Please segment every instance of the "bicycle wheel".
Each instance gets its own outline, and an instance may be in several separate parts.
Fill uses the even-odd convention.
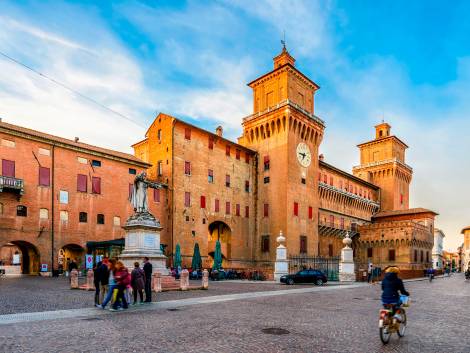
[[[389,331],[388,325],[380,328],[380,338],[383,344],[387,344],[389,342],[391,335],[391,334]]]
[[[403,337],[405,335],[407,322],[406,312],[402,309],[401,310],[402,321],[399,325],[399,330],[398,328],[397,333],[399,337]]]

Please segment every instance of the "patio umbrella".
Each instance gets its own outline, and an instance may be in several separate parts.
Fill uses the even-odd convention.
[[[182,264],[181,251],[179,243],[177,243],[174,257],[174,267],[177,268],[181,267]]]
[[[211,267],[215,270],[220,270],[220,269],[222,265],[222,260],[221,245],[219,240],[217,240],[214,255],[214,260],[213,267]]]
[[[194,246],[194,250],[192,260],[192,264],[191,266],[193,270],[197,270],[202,268],[202,261],[201,257],[198,243],[196,242]]]

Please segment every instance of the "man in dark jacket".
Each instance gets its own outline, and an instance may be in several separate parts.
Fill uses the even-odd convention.
[[[104,258],[102,263],[100,260],[94,270],[94,274],[95,296],[95,304],[101,304],[107,291],[108,284],[109,278],[109,272],[107,264],[107,258]]]
[[[409,292],[405,290],[403,282],[398,276],[399,271],[398,267],[392,266],[385,270],[386,273],[384,278],[382,281],[382,304],[393,304],[400,305],[400,297],[399,292],[404,295],[409,296]]]
[[[152,271],[152,265],[149,261],[149,257],[145,257],[144,260],[144,264],[143,268],[145,275],[145,301],[146,303],[150,303],[152,301],[151,297],[152,287],[151,289]]]

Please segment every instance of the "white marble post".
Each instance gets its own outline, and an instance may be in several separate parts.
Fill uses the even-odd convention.
[[[207,269],[205,269],[203,270],[202,285],[203,289],[208,289],[209,283],[209,273]]]
[[[187,290],[188,290],[189,284],[189,272],[187,269],[183,269],[185,270],[182,270],[180,278],[180,289],[184,291]]]
[[[279,244],[276,250],[276,258],[274,274],[274,280],[278,283],[280,283],[280,280],[281,276],[289,274],[288,273],[288,269],[287,250],[285,246],[281,243],[285,242],[285,238],[283,234],[281,229],[279,237],[276,239]]]
[[[78,277],[78,271],[75,269],[73,269],[70,273],[70,281],[71,289],[77,289],[79,288]]]
[[[345,246],[341,251],[341,258],[339,266],[339,281],[344,282],[352,282],[356,281],[355,266],[353,256],[353,249],[351,248],[352,240],[350,237],[349,232],[347,232],[345,238],[343,239],[343,243]]]
[[[157,293],[162,292],[161,274],[160,272],[154,272],[152,276],[153,283],[152,287],[155,292]]]
[[[94,275],[93,270],[89,269],[87,272],[86,286],[87,290],[93,290],[95,289],[94,282]]]

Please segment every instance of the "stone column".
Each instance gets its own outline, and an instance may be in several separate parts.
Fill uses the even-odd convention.
[[[180,287],[182,291],[188,290],[189,284],[189,272],[187,269],[183,269],[180,276]]]
[[[276,239],[279,244],[276,250],[276,258],[274,274],[274,278],[275,282],[280,283],[280,280],[281,276],[289,274],[288,273],[288,269],[287,250],[285,246],[281,243],[285,242],[285,238],[283,235],[282,230],[281,230],[278,238]]]
[[[356,280],[355,267],[353,257],[353,250],[351,247],[352,240],[350,237],[348,230],[344,239],[343,238],[343,243],[345,246],[341,251],[341,258],[339,266],[339,282],[355,282]]]
[[[152,276],[153,283],[152,287],[155,292],[157,293],[162,292],[161,274],[160,272],[154,272]]]
[[[70,273],[70,283],[71,289],[77,289],[79,288],[78,277],[78,271],[75,269],[73,269]]]
[[[94,282],[94,275],[93,270],[89,269],[87,272],[87,276],[86,283],[87,290],[93,290],[95,289]]]
[[[207,269],[204,269],[203,272],[202,281],[202,285],[203,289],[208,289],[209,281],[209,273]]]

